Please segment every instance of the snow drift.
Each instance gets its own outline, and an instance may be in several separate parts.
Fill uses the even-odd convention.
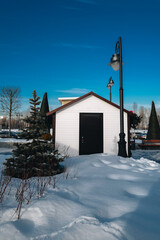
[[[82,156],[66,159],[64,163],[66,170],[65,174],[57,175],[57,181],[56,188],[49,186],[43,197],[39,199],[35,198],[30,204],[22,209],[22,216],[19,221],[14,214],[16,205],[12,196],[4,201],[1,207],[0,228],[0,239],[3,240],[60,240],[120,240],[152,240],[158,240],[160,235],[160,229],[159,225],[160,219],[160,210],[159,206],[160,198],[160,166],[158,163],[142,158],[136,160],[132,158],[124,158],[103,154],[93,154],[95,155]],[[1,162],[5,159],[4,150],[1,154]]]

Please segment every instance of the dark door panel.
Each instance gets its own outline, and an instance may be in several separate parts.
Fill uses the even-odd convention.
[[[80,113],[80,130],[79,149],[79,154],[81,155],[85,154],[102,153],[103,151],[103,113]]]

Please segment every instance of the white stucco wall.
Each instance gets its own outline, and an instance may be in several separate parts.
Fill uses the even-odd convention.
[[[63,154],[71,156],[75,156],[79,155],[79,113],[103,113],[103,149],[104,153],[108,153],[117,155],[118,151],[118,146],[117,142],[119,141],[120,123],[120,110],[115,107],[92,95],[91,95],[57,112],[56,113],[56,125],[55,138],[56,148]],[[128,141],[127,120],[127,113],[124,112],[124,130],[126,135],[125,140]],[[126,149],[129,148],[126,143]]]

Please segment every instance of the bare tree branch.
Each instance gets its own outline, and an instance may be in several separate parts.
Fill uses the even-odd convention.
[[[18,87],[4,87],[0,89],[0,104],[2,111],[6,113],[8,115],[9,119],[9,136],[10,138],[11,126],[11,120],[13,113],[17,111],[20,107],[20,91]]]

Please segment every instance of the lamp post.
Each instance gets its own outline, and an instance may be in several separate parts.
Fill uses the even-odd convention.
[[[120,132],[119,136],[120,138],[118,144],[119,147],[118,152],[118,156],[127,157],[126,149],[126,145],[124,129],[124,121],[123,104],[123,87],[122,70],[122,64],[123,66],[122,57],[122,42],[121,37],[119,37],[119,41],[116,44],[115,50],[115,54],[113,54],[111,60],[109,64],[115,71],[120,70]]]
[[[112,77],[109,78],[109,84],[108,82],[107,87],[110,91],[110,102],[111,100],[111,89],[114,84],[114,80],[113,82]]]

